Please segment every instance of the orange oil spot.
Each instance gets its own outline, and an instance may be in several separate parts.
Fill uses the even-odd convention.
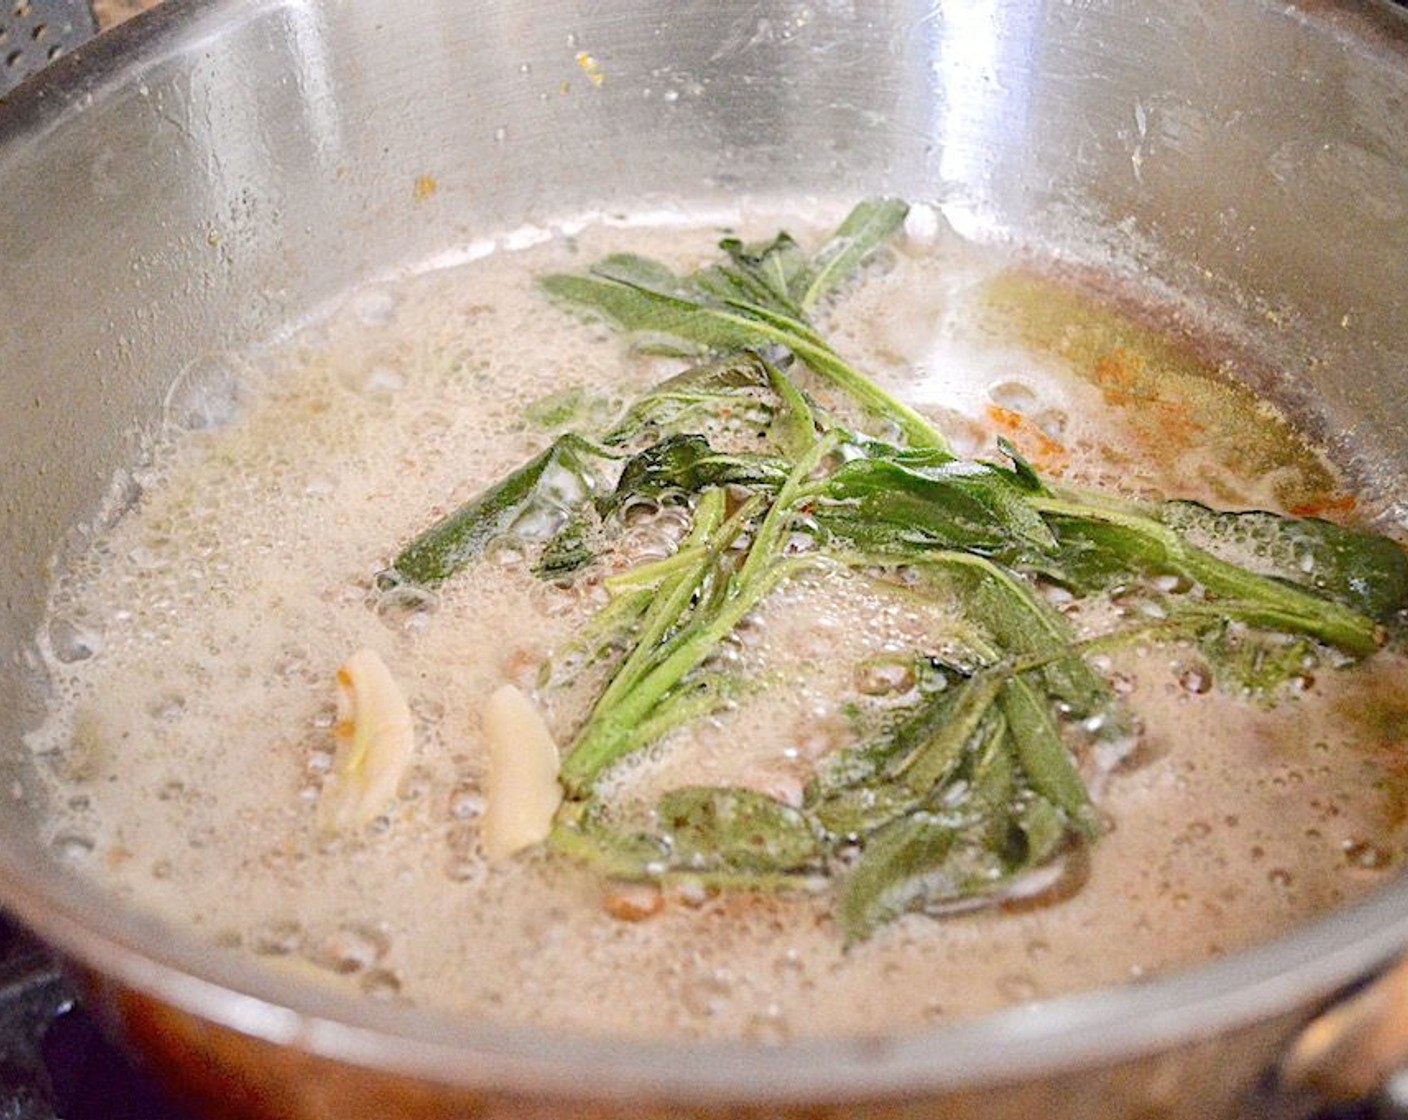
[[[1066,447],[1046,434],[1035,422],[1021,413],[990,403],[986,408],[986,416],[989,426],[999,434],[1006,436],[1034,466],[1050,469],[1060,469],[1069,462],[1069,453]]]
[[[1096,384],[1105,389],[1108,398],[1110,394],[1119,395],[1132,391],[1144,369],[1144,359],[1122,347],[1117,347],[1096,360],[1093,373]]]
[[[1291,507],[1288,511],[1295,517],[1326,517],[1345,516],[1353,513],[1357,506],[1356,498],[1351,495],[1333,496]]]

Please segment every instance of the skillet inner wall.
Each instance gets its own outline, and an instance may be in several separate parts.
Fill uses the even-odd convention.
[[[1258,350],[1283,375],[1261,387],[1318,414],[1371,488],[1392,486],[1408,457],[1408,319],[1403,272],[1408,256],[1408,36],[1389,14],[1303,14],[1269,5],[1119,3],[820,4],[680,2],[645,13],[630,3],[418,5],[416,19],[388,22],[378,6],[308,2],[183,5],[178,1],[95,51],[93,72],[71,59],[44,88],[0,108],[0,484],[0,551],[8,577],[0,614],[0,658],[16,666],[37,620],[49,560],[70,526],[92,516],[118,467],[132,460],[180,371],[288,328],[350,282],[471,246],[502,231],[591,210],[710,205],[737,195],[845,200],[882,192],[938,200],[966,231],[1030,240],[1075,263],[1111,270],[1139,289],[1179,293],[1194,319]],[[2,777],[24,777],[25,673],[6,670],[0,685]],[[0,817],[0,840],[35,855],[31,807],[18,801]],[[35,863],[36,882],[59,874],[47,859]]]

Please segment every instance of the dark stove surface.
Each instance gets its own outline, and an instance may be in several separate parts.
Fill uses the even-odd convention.
[[[109,1042],[81,1006],[49,956],[29,937],[0,916],[0,1120],[197,1120],[193,1115],[174,1104],[149,1075]]]
[[[195,1116],[174,1104],[149,1075],[108,1042],[85,1012],[75,1006],[56,1018],[45,1034],[41,1049],[42,1060],[53,1089],[51,1113],[35,1112],[36,1120],[129,1120],[196,1120]]]

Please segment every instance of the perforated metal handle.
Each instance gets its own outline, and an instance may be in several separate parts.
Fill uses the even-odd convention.
[[[0,96],[41,69],[58,56],[78,46],[97,32],[97,22],[87,0],[0,0]]]

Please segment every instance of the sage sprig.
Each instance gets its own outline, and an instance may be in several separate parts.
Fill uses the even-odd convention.
[[[905,204],[881,199],[859,205],[814,255],[784,232],[760,246],[723,240],[721,261],[683,277],[647,257],[614,255],[579,274],[544,277],[543,287],[557,302],[604,319],[640,344],[699,355],[699,363],[645,392],[602,432],[565,431],[542,453],[431,527],[399,553],[387,578],[431,586],[451,577],[501,536],[539,547],[538,574],[561,580],[613,553],[633,509],[669,504],[687,512],[690,527],[673,554],[605,577],[612,601],[544,666],[544,687],[571,682],[586,663],[604,670],[604,681],[559,771],[566,797],[547,843],[612,878],[691,881],[722,889],[834,889],[836,922],[851,943],[907,911],[945,912],[1009,893],[1100,831],[1076,749],[1083,741],[1127,739],[1132,723],[1090,656],[1126,642],[1193,641],[1227,684],[1266,699],[1314,658],[1360,659],[1376,650],[1408,604],[1408,556],[1391,540],[1320,521],[1217,511],[1190,502],[1138,503],[1051,486],[1006,442],[999,462],[958,459],[929,420],[865,377],[823,339],[810,319],[903,224]],[[916,686],[888,705],[854,705],[855,740],[820,761],[797,806],[745,788],[683,786],[648,807],[615,803],[606,776],[668,735],[769,685],[742,680],[713,656],[739,625],[786,582],[858,573],[886,594],[928,597],[956,608],[963,621],[931,647],[913,651]],[[1145,597],[1153,610],[1081,637],[1040,592],[1046,585],[1086,599],[1116,591]],[[812,399],[806,377],[828,385],[889,438],[848,427]]]

